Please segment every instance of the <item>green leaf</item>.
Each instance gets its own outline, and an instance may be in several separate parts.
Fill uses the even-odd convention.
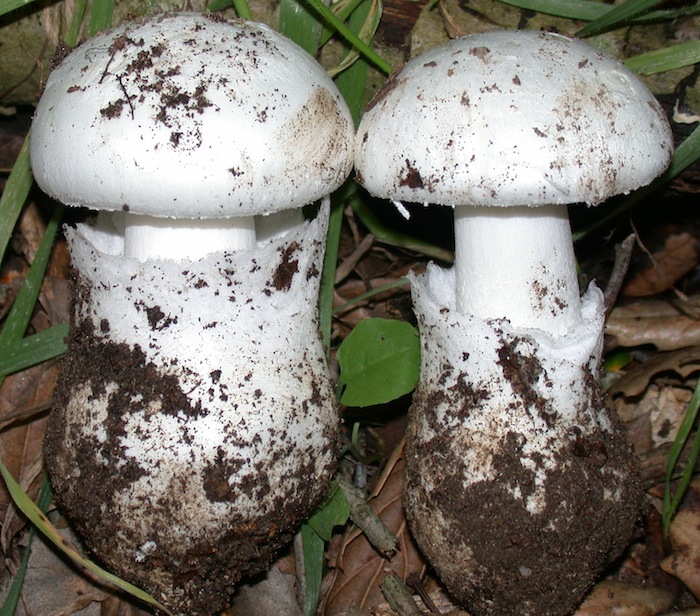
[[[33,182],[29,161],[29,140],[27,136],[20,151],[0,197],[0,236],[0,255],[4,255],[15,225]]]
[[[631,57],[624,60],[624,64],[632,71],[645,75],[649,75],[673,70],[694,64],[700,61],[700,41],[693,41],[691,42],[674,45]]]
[[[328,495],[322,504],[307,521],[307,524],[326,542],[331,540],[333,529],[337,526],[341,526],[345,524],[349,518],[350,514],[350,507],[343,491],[339,488],[338,484],[334,482]]]
[[[318,45],[322,24],[305,0],[281,0],[280,5],[280,32],[295,42],[311,55],[316,58],[318,50]]]
[[[93,36],[99,32],[107,29],[111,27],[112,23],[114,8],[114,0],[93,0],[90,15],[88,31],[89,36]]]
[[[361,321],[339,346],[337,357],[340,367],[339,387],[341,392],[340,401],[345,406],[363,407],[386,403],[412,391],[418,379],[420,364],[420,344],[417,330],[407,322],[374,318]]]
[[[614,7],[601,3],[588,0],[499,0],[503,3],[523,9],[571,19],[589,21],[599,18],[609,12]]]
[[[34,3],[37,0],[0,0],[0,16],[27,5]]]
[[[0,354],[0,379],[8,375],[60,356],[66,352],[67,346],[65,339],[69,332],[69,323],[64,323],[38,333],[27,336],[14,344],[8,347],[6,351]]]
[[[171,612],[147,593],[133,585],[108,572],[79,553],[76,548],[68,543],[51,523],[45,515],[21,488],[2,462],[0,460],[0,473],[5,481],[9,492],[15,504],[36,528],[51,542],[77,565],[104,581],[161,610],[167,614],[173,616]]]
[[[652,7],[662,2],[664,0],[628,0],[625,2],[616,6],[606,13],[588,24],[575,34],[578,36],[585,37],[607,30],[622,26],[628,23],[634,18],[647,11]]]
[[[322,538],[312,529],[310,525],[306,523],[302,525],[301,532],[303,551],[304,569],[304,573],[306,588],[304,616],[313,616],[315,615],[319,599],[322,580],[325,544]]]
[[[392,66],[383,58],[370,46],[363,41],[348,27],[320,0],[307,0],[309,4],[319,15],[323,19],[339,33],[349,44],[353,46],[371,63],[381,71],[387,75],[391,72]]]

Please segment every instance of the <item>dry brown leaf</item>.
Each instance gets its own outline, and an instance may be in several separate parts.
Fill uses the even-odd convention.
[[[75,614],[82,616],[99,616],[101,607],[93,602],[99,602],[107,596],[106,590],[95,585],[86,577],[79,573],[60,556],[37,534],[32,544],[30,556],[22,590],[22,597],[14,616],[67,616]],[[74,535],[65,528],[58,531],[71,542],[75,541]]]
[[[296,577],[289,573],[285,573],[273,567],[267,573],[264,579],[254,584],[241,586],[238,590],[232,605],[226,612],[226,616],[301,616],[302,612],[297,602],[296,593]]]
[[[642,297],[655,295],[669,289],[682,277],[694,268],[698,263],[697,239],[689,233],[683,232],[667,236],[663,249],[652,255],[653,265],[635,276],[623,287],[622,294],[631,297]]]
[[[616,412],[626,424],[628,440],[634,445],[637,454],[641,455],[652,449],[673,441],[684,418],[693,393],[693,386],[685,384],[683,380],[679,379],[658,379],[649,384],[641,396],[629,399],[619,396],[611,400]]]
[[[399,539],[400,550],[389,560],[382,557],[374,549],[358,529],[350,529],[345,535],[337,557],[325,585],[329,589],[325,594],[321,612],[327,616],[334,616],[345,612],[350,605],[369,609],[385,601],[379,585],[388,571],[392,571],[405,580],[410,573],[419,573],[426,567],[408,530],[401,501],[403,484],[404,464],[401,445],[383,473],[374,494],[368,503],[389,529]]]
[[[645,300],[622,306],[617,306],[613,309],[606,322],[605,329],[606,335],[613,336],[617,346],[632,347],[650,344],[662,351],[669,351],[700,344],[700,320],[694,315],[683,311],[680,307],[669,302],[657,300]]]
[[[622,376],[613,382],[608,389],[608,395],[612,397],[619,395],[630,397],[641,395],[656,375],[665,372],[673,372],[685,378],[700,369],[700,345],[679,350],[655,354],[651,359],[636,367],[629,370]]]
[[[680,579],[695,597],[700,600],[700,479],[696,479],[691,482],[689,490],[685,497],[683,506],[674,517],[669,530],[669,538],[672,550],[670,555],[661,562],[661,568],[668,573]]]
[[[673,604],[673,595],[668,591],[657,588],[645,588],[635,587],[618,581],[604,580],[595,586],[579,609],[575,612],[574,616],[656,616],[669,609]]]
[[[0,458],[11,473],[33,499],[37,494],[41,470],[43,466],[42,446],[46,419],[46,412],[33,418],[11,426],[0,432]],[[0,390],[0,422],[9,415],[22,416],[48,408],[58,373],[58,362],[47,362],[6,378]],[[5,487],[4,483],[0,482],[0,518],[3,522],[2,535],[2,549],[6,552],[9,539],[24,522],[15,516],[11,498]]]

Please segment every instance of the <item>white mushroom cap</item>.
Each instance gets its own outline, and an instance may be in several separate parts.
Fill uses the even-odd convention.
[[[222,218],[274,212],[310,203],[333,191],[345,180],[352,166],[353,121],[341,94],[317,62],[300,47],[263,25],[241,21],[227,22],[200,13],[165,14],[149,21],[129,23],[93,38],[74,50],[51,74],[37,109],[31,133],[31,159],[34,175],[42,190],[64,203],[104,210],[122,210],[159,217]]]
[[[628,192],[649,183],[667,167],[672,153],[672,134],[660,105],[644,85],[618,61],[605,56],[586,43],[555,34],[532,31],[499,31],[459,38],[412,60],[382,90],[362,119],[356,141],[356,167],[359,181],[375,196],[399,200],[449,205],[476,205],[491,206],[565,204],[581,202],[595,205],[614,195]]]

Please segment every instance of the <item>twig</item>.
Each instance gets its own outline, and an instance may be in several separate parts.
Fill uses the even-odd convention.
[[[609,281],[604,293],[604,304],[606,317],[608,316],[616,302],[619,293],[628,271],[633,249],[637,239],[636,234],[631,234],[620,243],[615,246],[615,258],[613,267]]]

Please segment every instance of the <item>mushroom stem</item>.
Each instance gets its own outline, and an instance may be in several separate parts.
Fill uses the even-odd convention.
[[[537,328],[555,337],[563,336],[581,322],[581,306],[575,258],[567,209],[557,204],[534,208],[525,206],[507,207],[487,207],[461,206],[455,208],[455,267],[457,291],[457,311],[484,319],[507,318],[514,328]]]
[[[236,217],[217,219],[173,219],[127,213],[125,219],[124,242],[124,256],[137,259],[142,262],[152,259],[192,260],[201,258],[213,252],[236,252],[255,248],[256,240],[254,217]]]

